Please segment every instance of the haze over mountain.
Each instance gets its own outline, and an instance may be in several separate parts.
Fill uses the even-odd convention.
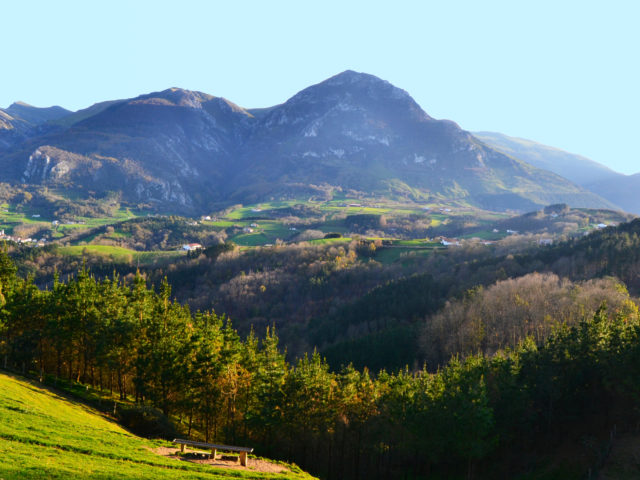
[[[579,185],[586,186],[593,183],[617,177],[623,175],[601,164],[583,156],[571,153],[527,139],[512,137],[497,132],[473,132],[473,136],[497,150],[525,161],[535,167],[551,171]]]
[[[473,132],[474,136],[493,148],[523,160],[536,167],[548,170],[558,174],[604,198],[627,212],[640,214],[640,199],[637,194],[640,189],[640,174],[626,175],[616,172],[605,166],[583,156],[574,154],[529,140],[512,137],[499,133],[491,132]]]
[[[319,185],[326,190],[337,187],[374,194],[399,195],[419,199],[436,198],[462,202],[489,209],[530,210],[546,204],[563,202],[576,206],[615,208],[613,204],[556,174],[531,165],[489,147],[451,121],[432,119],[406,92],[372,75],[346,71],[298,93],[284,103],[267,109],[246,110],[221,97],[174,88],[129,99],[104,102],[71,114],[49,109],[27,110],[32,121],[43,121],[46,112],[49,121],[34,128],[26,119],[12,117],[10,110],[17,115],[19,107],[2,111],[16,132],[27,123],[19,135],[1,137],[6,152],[0,156],[3,181],[60,186],[82,193],[120,192],[124,201],[150,203],[160,210],[202,211],[228,201],[259,201],[267,198],[314,193]]]
[[[633,213],[640,214],[640,197],[637,192],[640,192],[640,173],[632,175],[621,175],[598,182],[596,182],[588,186],[589,190],[618,205],[625,211]]]

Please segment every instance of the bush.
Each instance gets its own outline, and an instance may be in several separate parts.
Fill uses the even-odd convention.
[[[122,425],[133,433],[140,436],[165,438],[166,439],[177,437],[177,431],[169,419],[160,411],[154,408],[146,406],[138,406],[120,410],[118,417],[119,421]]]

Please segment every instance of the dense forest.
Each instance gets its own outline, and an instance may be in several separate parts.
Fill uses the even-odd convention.
[[[263,248],[241,249],[229,243],[217,243],[198,254],[160,265],[139,265],[140,271],[150,284],[160,285],[166,276],[176,300],[196,310],[225,312],[243,337],[253,328],[260,337],[268,326],[275,325],[290,360],[316,348],[335,370],[352,362],[357,368],[383,369],[420,368],[425,361],[431,369],[447,361],[452,351],[449,347],[426,348],[434,342],[425,341],[424,331],[430,327],[432,316],[442,309],[447,301],[462,301],[480,286],[487,290],[497,283],[539,272],[552,274],[581,288],[581,282],[607,277],[615,277],[628,288],[631,296],[639,295],[640,249],[640,219],[542,247],[535,236],[515,235],[489,246],[471,243],[446,250],[434,250],[426,256],[405,256],[394,262],[382,262],[383,255],[394,252],[393,248],[377,242],[356,239],[338,244],[320,244],[304,243]],[[39,288],[52,288],[54,272],[58,271],[62,280],[78,271],[84,261],[98,279],[110,278],[115,270],[126,282],[132,282],[138,267],[137,262],[118,263],[107,257],[86,252],[83,258],[61,255],[56,245],[36,249],[14,245],[11,255],[23,277],[32,275]],[[611,302],[617,287],[609,281],[606,290],[598,290],[581,316],[573,315],[574,321],[593,313],[602,300]],[[128,224],[133,230],[165,225],[167,232],[176,220],[171,218],[151,219]],[[493,349],[513,345],[512,341],[493,345]],[[172,242],[179,241],[184,232],[178,231]],[[563,296],[571,299],[571,289],[565,289]]]
[[[171,289],[166,279],[154,290],[139,273],[126,283],[116,275],[98,279],[84,268],[64,282],[56,276],[50,289],[38,289],[31,278],[20,278],[9,256],[0,253],[0,345],[3,367],[50,378],[71,380],[114,394],[132,406],[117,414],[133,429],[151,429],[152,433],[171,435],[173,427],[194,438],[255,445],[257,453],[293,461],[325,478],[505,478],[536,471],[552,457],[566,478],[579,478],[588,469],[600,466],[614,425],[618,432],[633,430],[640,420],[638,411],[640,363],[640,323],[637,309],[620,284],[612,280],[572,285],[553,277],[520,280],[527,286],[545,284],[549,291],[588,295],[595,290],[606,290],[615,307],[608,310],[603,303],[592,316],[571,317],[571,307],[560,300],[545,320],[554,326],[539,336],[525,328],[517,332],[515,341],[497,343],[453,358],[435,372],[425,368],[372,371],[346,366],[335,371],[317,352],[288,362],[272,327],[241,338],[228,319],[211,311],[193,311],[172,299]],[[465,299],[467,311],[478,311],[502,301],[497,291],[527,290],[511,284],[501,289],[499,283],[484,295],[479,291]],[[153,429],[143,421],[155,407],[166,421]],[[448,310],[459,308],[453,300],[438,316],[446,318]],[[523,295],[522,302],[535,301]]]

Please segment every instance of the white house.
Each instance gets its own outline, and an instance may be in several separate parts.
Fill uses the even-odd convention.
[[[460,245],[460,242],[456,239],[448,239],[444,237],[441,237],[440,243],[444,246],[449,246],[453,245],[458,246]]]
[[[187,251],[192,251],[200,249],[202,249],[202,245],[197,243],[193,243],[189,244],[185,244],[182,246],[182,250]]]

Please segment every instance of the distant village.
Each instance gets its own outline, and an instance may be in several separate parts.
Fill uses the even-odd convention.
[[[16,235],[10,235],[0,228],[0,241],[6,241],[36,247],[42,247],[53,241],[45,238],[26,238]],[[466,240],[441,236],[431,240],[436,242],[445,247],[461,246]],[[86,221],[63,219],[50,221],[54,230],[63,225],[85,225]],[[251,234],[258,231],[260,225],[254,222],[247,225],[234,224],[233,227],[239,229],[245,234]],[[187,220],[188,225],[196,226],[203,222],[219,221],[217,217],[208,215],[203,215],[196,219]],[[178,247],[180,251],[193,252],[204,248],[200,243],[185,243]],[[593,224],[582,234],[587,235],[593,231],[617,225],[613,222],[608,225],[604,223]],[[452,208],[434,208],[425,205],[421,210],[438,212],[446,215],[452,212]],[[501,233],[510,236],[519,234],[518,230],[506,229],[501,231],[493,227],[492,233],[497,234]],[[545,246],[552,245],[555,240],[551,237],[542,237],[537,240],[538,245]],[[340,207],[352,207],[361,208],[365,205],[358,203],[343,203]],[[494,244],[496,240],[483,240],[476,237],[475,240],[479,240],[481,244],[488,246]],[[147,214],[147,216],[160,218],[167,216],[160,214]],[[554,212],[548,215],[552,218],[557,218],[559,214]],[[251,208],[254,213],[262,212],[261,208]],[[36,219],[40,218],[41,214],[32,214],[32,218]],[[367,205],[368,208],[380,208],[380,205]],[[8,209],[2,208],[0,213],[8,213]],[[290,231],[296,231],[297,227],[289,226]],[[396,228],[390,228],[389,231],[394,232]],[[270,243],[263,246],[271,246]]]
[[[4,230],[0,230],[0,241],[8,241],[21,244],[28,244],[32,246],[45,246],[47,242],[46,239],[41,239],[25,238],[17,236],[7,235]]]

